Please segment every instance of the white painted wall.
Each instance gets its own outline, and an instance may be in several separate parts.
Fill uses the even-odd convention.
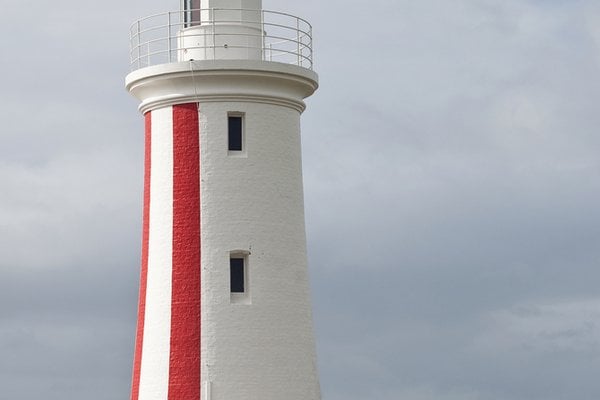
[[[150,181],[151,197],[149,224],[148,267],[142,360],[140,378],[139,398],[145,400],[160,400],[167,399],[169,376],[169,364],[171,317],[172,269],[173,217],[173,130],[172,107],[168,106],[152,113],[152,140],[151,153],[152,165]]]
[[[202,223],[202,378],[211,382],[213,400],[317,400],[319,395],[306,260],[300,141],[300,112],[284,106],[247,102],[204,102],[200,104]],[[232,304],[229,287],[229,255],[234,250],[248,251],[249,266],[248,304]],[[243,156],[228,155],[227,146],[227,112],[244,112],[246,150]]]
[[[216,59],[221,60],[250,59],[259,60],[263,58],[262,0],[204,0],[201,5],[201,24],[183,29],[178,33],[178,57],[179,61],[198,60],[207,60]]]

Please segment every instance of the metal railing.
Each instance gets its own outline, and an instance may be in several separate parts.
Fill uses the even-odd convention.
[[[167,12],[142,18],[131,25],[130,32],[131,71],[150,66],[183,61],[182,51],[200,51],[204,55],[201,59],[233,59],[223,53],[229,49],[253,52],[255,58],[270,61],[296,65],[313,70],[312,26],[304,19],[285,13],[263,10],[231,9],[207,9],[189,10],[187,15],[184,11]],[[248,20],[241,19],[231,20],[218,18],[219,12],[238,12],[242,15],[260,13],[259,18]],[[189,22],[189,11],[209,16],[206,21]],[[194,38],[195,45],[191,46],[187,43],[182,50],[181,42],[182,35]],[[245,31],[228,30],[223,26],[236,26],[251,27]],[[190,29],[200,27],[206,29],[195,30],[190,34]],[[231,39],[233,45],[223,44]]]

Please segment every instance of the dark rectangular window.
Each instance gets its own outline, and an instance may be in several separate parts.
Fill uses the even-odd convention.
[[[240,115],[228,115],[228,149],[231,151],[242,151],[242,135],[243,117]]]
[[[230,287],[232,293],[245,293],[245,279],[244,262],[244,258],[236,258],[232,257],[230,260]]]

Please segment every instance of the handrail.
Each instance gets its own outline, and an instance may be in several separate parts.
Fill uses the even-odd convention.
[[[198,38],[198,46],[186,45],[185,51],[196,50],[205,52],[205,59],[220,59],[223,53],[221,53],[223,47],[231,49],[243,49],[254,52],[265,61],[280,62],[296,65],[313,70],[312,27],[308,21],[290,14],[275,11],[248,9],[211,8],[213,9],[196,9],[188,11],[200,13],[209,12],[210,20],[190,27],[185,20],[183,11],[173,11],[146,16],[133,23],[130,28],[130,43],[131,71],[154,65],[179,62],[182,49],[178,45],[183,31],[187,38]],[[260,12],[259,20],[215,20],[214,14],[223,11]],[[244,26],[256,29],[256,33],[229,31],[215,28],[226,24]],[[219,45],[224,37],[231,38],[245,36],[254,40],[242,41],[228,45]],[[207,27],[212,29],[205,31],[191,32],[190,28]]]

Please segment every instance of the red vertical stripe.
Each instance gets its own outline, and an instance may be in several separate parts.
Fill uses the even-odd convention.
[[[171,327],[169,386],[169,400],[200,400],[200,216],[200,151],[198,109],[197,104],[173,105],[173,255]]]
[[[142,254],[140,284],[138,306],[138,315],[133,374],[131,400],[138,400],[139,394],[140,377],[142,353],[146,297],[148,266],[149,221],[150,201],[150,184],[151,162],[151,134],[152,130],[151,123],[151,112],[145,113],[145,160],[144,183],[143,229],[142,232]]]

